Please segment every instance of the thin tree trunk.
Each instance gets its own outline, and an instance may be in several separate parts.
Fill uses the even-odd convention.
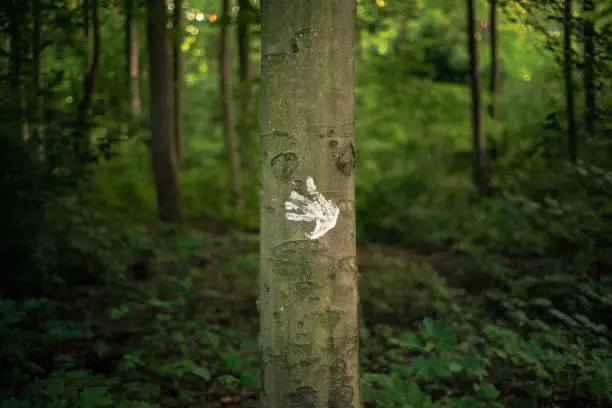
[[[83,95],[78,107],[77,116],[75,144],[77,154],[82,155],[87,155],[91,153],[89,134],[89,117],[96,85],[96,79],[98,74],[100,61],[101,47],[99,14],[99,0],[91,0],[90,9],[86,6],[85,21],[89,20],[88,13],[91,12],[91,22],[93,30],[93,49],[91,53],[91,60],[89,68],[85,75],[83,83]],[[84,30],[89,33],[89,26]]]
[[[565,88],[567,125],[568,139],[568,148],[569,158],[572,163],[576,163],[577,159],[578,147],[576,130],[575,107],[572,76],[573,72],[572,47],[572,0],[564,0],[564,60],[563,64]]]
[[[235,129],[235,115],[232,104],[231,64],[230,61],[230,32],[229,28],[230,12],[230,4],[229,0],[222,0],[222,8],[220,38],[219,63],[220,88],[222,109],[222,117],[229,165],[230,189],[232,204],[239,208],[243,207],[243,198],[242,196],[240,160]]]
[[[141,120],[140,78],[139,69],[139,55],[140,49],[138,35],[138,28],[134,16],[134,5],[133,0],[126,0],[125,4],[126,10],[126,31],[127,77],[129,78],[130,98],[130,106],[132,119],[133,123],[138,124]]]
[[[181,48],[183,37],[183,28],[182,21],[183,19],[182,0],[174,0],[173,28],[174,34],[173,48],[174,56],[174,92],[175,114],[175,144],[177,159],[179,163],[182,156],[184,140],[183,107],[184,70],[184,60]]]
[[[584,29],[584,77],[585,99],[585,124],[587,133],[591,138],[595,137],[596,131],[596,97],[595,74],[596,67],[595,54],[595,35],[594,16],[591,15],[586,17]],[[583,8],[585,13],[591,13],[595,11],[595,0],[584,0]]]
[[[313,408],[358,408],[362,406],[359,382],[358,355],[358,298],[355,238],[354,175],[354,59],[356,2],[352,0],[285,0],[261,2],[262,33],[261,240],[260,294],[258,302],[261,319],[260,341],[262,365],[262,404],[268,408],[306,407]]]
[[[35,132],[35,141],[38,157],[42,160],[44,156],[44,106],[43,87],[42,60],[42,55],[43,25],[41,0],[34,0],[34,19],[33,42],[33,80],[34,88],[33,97]]]
[[[162,222],[180,222],[182,217],[180,200],[179,179],[174,142],[174,114],[172,74],[168,33],[166,26],[167,22],[166,5],[164,0],[147,0],[147,31],[149,62],[151,140],[152,164],[156,188],[159,217]]]
[[[476,42],[476,11],[475,0],[467,0],[468,16],[468,46],[470,61],[470,71],[472,103],[473,150],[474,156],[473,181],[480,195],[488,195],[488,184],[486,170],[486,158],[484,134],[483,130],[480,93],[479,63],[478,54],[478,50]]]
[[[238,119],[238,126],[241,149],[242,168],[248,171],[255,170],[255,163],[253,159],[257,156],[255,149],[255,143],[253,130],[254,124],[254,116],[252,88],[253,65],[250,56],[250,18],[251,6],[248,0],[238,0],[239,10],[238,15],[237,34],[239,54],[239,72],[241,95],[239,100],[240,104],[240,113]]]
[[[489,107],[489,113],[492,119],[497,119],[497,95],[499,87],[500,79],[499,52],[499,45],[498,24],[499,18],[498,13],[497,0],[490,0],[490,12],[489,21],[491,56],[491,76],[490,87],[491,99]]]
[[[10,85],[12,100],[12,107],[15,112],[14,118],[15,122],[14,134],[19,134],[23,140],[29,140],[29,132],[25,114],[22,75],[22,62],[24,55],[23,42],[22,44],[23,14],[19,7],[19,0],[10,0],[8,28],[10,39],[10,52],[9,56],[11,69],[10,80]]]

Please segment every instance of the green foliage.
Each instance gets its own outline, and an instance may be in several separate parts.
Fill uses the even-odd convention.
[[[612,402],[610,370],[612,358],[609,348],[582,341],[568,345],[566,336],[573,336],[572,330],[564,330],[541,324],[538,330],[525,334],[493,324],[475,326],[457,323],[458,331],[443,321],[424,319],[417,332],[392,333],[389,342],[395,346],[387,352],[390,363],[390,374],[364,374],[363,379],[365,390],[365,400],[379,407],[403,407],[407,404],[412,407],[494,407],[536,405],[543,400],[553,399],[560,402],[568,399],[567,389],[574,393],[574,398],[588,398],[601,404]],[[461,334],[457,340],[456,333]]]
[[[587,19],[597,25],[598,127],[602,137],[592,140],[580,134],[580,163],[567,165],[563,88],[555,60],[560,46],[559,2],[506,1],[500,23],[502,87],[498,96],[499,118],[483,116],[495,196],[476,199],[470,180],[472,150],[464,4],[463,0],[359,1],[356,70],[357,227],[359,243],[377,243],[360,248],[362,336],[361,358],[365,401],[379,408],[605,407],[612,404],[611,293],[612,178],[610,156],[609,44],[610,1],[600,2],[596,14],[575,13],[575,35]],[[73,151],[77,112],[82,97],[86,50],[80,2],[60,1],[44,2],[44,88],[45,122],[44,161],[38,159],[32,143],[24,143],[10,79],[9,48],[1,50],[0,85],[5,96],[0,102],[0,267],[0,408],[87,407],[145,408],[243,405],[256,407],[261,375],[257,350],[256,276],[259,263],[258,238],[226,231],[225,225],[258,228],[258,171],[244,173],[246,209],[240,213],[230,205],[217,73],[218,2],[186,3],[185,42],[181,45],[186,59],[185,152],[180,164],[181,192],[188,228],[158,225],[146,122],[141,129],[130,123],[123,34],[124,16],[118,2],[101,2],[103,45],[101,72],[86,126],[92,142],[91,163]],[[489,103],[489,32],[479,25],[483,106]],[[28,107],[32,85],[29,48],[23,59],[23,83]],[[30,39],[32,2],[21,1],[26,37]],[[144,15],[138,11],[142,66],[146,67]],[[144,118],[149,96],[147,69],[140,70]],[[0,37],[9,41],[6,11],[1,10]],[[487,1],[478,1],[479,21],[486,20]],[[577,112],[583,112],[583,96],[576,88]],[[259,55],[259,38],[254,34],[252,57]],[[254,96],[259,97],[258,78],[253,78]],[[244,96],[236,84],[235,105]],[[215,236],[197,231],[202,229],[221,231]]]

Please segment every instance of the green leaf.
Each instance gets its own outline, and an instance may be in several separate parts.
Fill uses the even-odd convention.
[[[241,381],[232,375],[220,375],[222,376],[218,377],[218,381],[222,384],[226,386],[228,386],[232,384],[238,383]]]
[[[409,332],[405,332],[400,335],[399,339],[399,343],[411,349],[420,350],[424,349],[424,345],[422,341],[415,333]]]
[[[449,371],[444,361],[438,358],[428,358],[420,356],[412,359],[409,369],[417,378],[422,378],[428,381],[431,381],[448,375]]]
[[[441,350],[449,352],[454,348],[456,341],[455,332],[444,320],[434,321],[429,318],[425,318],[421,324],[420,328],[420,332],[423,337],[428,340],[433,340],[437,341],[438,347]]]
[[[240,376],[240,382],[242,386],[246,388],[257,389],[261,387],[260,378],[260,374],[259,370],[250,371],[242,372]]]
[[[405,402],[409,404],[409,406],[419,407],[422,406],[427,396],[421,391],[418,385],[414,381],[409,383],[404,383],[406,384],[403,388],[403,398]]]
[[[206,381],[210,381],[211,379],[211,375],[209,371],[204,367],[200,365],[193,363],[190,367],[190,371],[194,374],[202,378]]]
[[[79,400],[77,403],[77,407],[82,408],[92,408],[108,406],[112,404],[113,402],[111,398],[108,394],[108,390],[107,387],[89,387],[82,390],[79,394]]]
[[[485,383],[480,385],[475,384],[474,389],[476,392],[478,397],[485,399],[496,399],[501,393],[496,389],[494,385],[490,383]]]

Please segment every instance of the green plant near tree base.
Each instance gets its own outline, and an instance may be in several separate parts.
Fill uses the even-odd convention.
[[[569,401],[585,398],[598,406],[612,403],[612,354],[607,347],[601,347],[584,337],[579,337],[573,342],[568,341],[578,330],[562,330],[539,322],[539,330],[526,335],[494,324],[486,324],[477,329],[467,324],[457,324],[455,329],[446,322],[424,319],[417,332],[390,333],[389,343],[394,346],[387,353],[390,371],[387,375],[366,373],[363,377],[365,400],[381,408],[466,408],[539,407],[543,403],[549,406],[561,406]],[[584,327],[588,333],[589,325],[585,321]]]

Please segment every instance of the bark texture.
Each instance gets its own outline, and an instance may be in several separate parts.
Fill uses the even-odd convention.
[[[241,166],[237,140],[236,135],[236,121],[232,101],[231,65],[230,56],[231,47],[230,36],[230,28],[229,24],[231,16],[230,4],[230,0],[222,0],[222,7],[219,58],[219,81],[221,100],[222,118],[229,166],[230,186],[230,191],[232,204],[239,208],[243,206],[241,175]]]
[[[181,210],[179,186],[179,181],[174,142],[174,116],[172,75],[168,32],[166,26],[167,20],[165,0],[147,0],[147,30],[149,61],[151,138],[152,164],[156,188],[159,217],[161,221],[170,222],[181,222]]]
[[[138,28],[134,16],[134,4],[133,0],[125,0],[126,16],[126,44],[127,76],[129,78],[130,100],[130,107],[133,123],[140,123],[141,117],[140,79],[139,68],[139,53],[140,49],[138,35]]]
[[[596,86],[595,82],[596,72],[595,41],[595,28],[593,16],[589,16],[585,21],[584,30],[584,79],[585,101],[585,125],[587,133],[591,138],[595,137],[596,129]],[[584,0],[583,9],[586,13],[591,13],[595,11],[595,0]]]
[[[313,408],[358,408],[362,406],[358,371],[358,296],[355,239],[354,174],[355,162],[354,137],[354,58],[356,2],[351,0],[266,0],[261,2],[262,40],[261,241],[260,297],[258,303],[261,319],[260,341],[262,365],[262,404],[268,408],[308,407]],[[315,183],[318,192],[337,206],[339,213],[335,227],[320,237],[311,240],[307,235],[317,228],[315,222],[300,222],[288,219],[287,213],[296,207],[286,202],[300,201],[299,196],[312,197],[310,179]]]
[[[256,151],[253,128],[254,128],[254,112],[252,86],[251,82],[253,74],[253,64],[250,57],[250,22],[252,7],[248,0],[238,0],[239,9],[238,16],[237,32],[239,56],[239,68],[240,88],[241,92],[240,99],[238,123],[238,128],[241,150],[242,168],[246,170],[254,170],[255,164]]]
[[[174,140],[177,159],[179,163],[183,153],[184,135],[183,112],[183,99],[184,77],[184,60],[181,46],[183,39],[183,4],[182,0],[174,0],[173,29],[174,34],[173,38],[174,70],[173,68],[174,80],[174,99],[175,119]]]
[[[479,66],[478,50],[475,36],[477,31],[476,22],[476,9],[475,0],[467,0],[468,34],[468,48],[470,60],[470,79],[472,102],[472,115],[473,149],[474,159],[473,168],[473,181],[475,186],[481,195],[488,195],[488,185],[486,167],[486,157],[484,133],[482,123],[482,119],[480,89]]]
[[[575,103],[573,87],[573,81],[572,77],[573,73],[572,42],[572,29],[573,25],[572,14],[572,9],[573,5],[571,0],[564,0],[564,32],[563,71],[565,87],[566,110],[566,114],[568,138],[568,153],[570,161],[576,164],[578,152],[578,145],[576,128],[575,109]]]

